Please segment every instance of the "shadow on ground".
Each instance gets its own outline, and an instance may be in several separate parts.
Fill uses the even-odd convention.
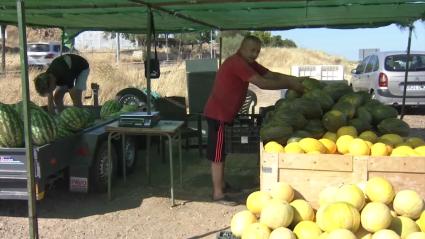
[[[90,193],[86,194],[69,192],[66,183],[59,183],[47,193],[45,199],[37,203],[37,213],[39,218],[54,218],[75,219],[93,215],[98,215],[140,207],[144,199],[155,197],[170,198],[169,162],[160,158],[154,149],[151,154],[151,183],[148,183],[145,167],[145,151],[140,151],[136,167],[133,173],[127,176],[126,182],[121,178],[117,178],[112,186],[112,200],[108,201],[106,193],[102,194]],[[183,150],[183,187],[180,186],[178,155],[174,154],[174,191],[176,202],[180,204],[194,202],[206,202],[211,201],[211,191],[210,164],[204,157],[200,156],[198,149]],[[226,167],[226,178],[232,186],[241,189],[245,192],[238,195],[242,202],[249,193],[259,187],[258,168],[258,156],[253,154],[232,154],[227,156]],[[17,217],[27,217],[28,210],[26,201],[0,200],[0,216]]]

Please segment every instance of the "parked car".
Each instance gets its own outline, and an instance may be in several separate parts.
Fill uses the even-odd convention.
[[[35,43],[28,43],[27,46],[27,50],[28,62],[29,66],[35,66],[44,67],[49,65],[53,60],[55,58],[63,53],[66,53],[70,50],[66,47],[65,46],[62,52],[61,42],[37,42]]]
[[[371,93],[372,98],[376,99],[385,104],[392,105],[398,105],[402,104],[407,56],[406,51],[393,51],[391,52],[375,52],[365,58],[352,72],[352,76],[351,85],[355,91],[363,90]],[[416,106],[425,105],[425,51],[413,51],[410,55],[409,67],[406,92],[406,105]]]

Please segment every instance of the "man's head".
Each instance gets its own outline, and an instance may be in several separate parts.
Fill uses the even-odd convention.
[[[40,73],[34,80],[35,88],[38,94],[42,96],[46,96],[49,93],[53,91],[56,87],[56,83],[55,78],[52,74],[46,73]]]
[[[259,54],[261,49],[261,40],[258,38],[254,36],[249,35],[244,38],[238,51],[241,56],[247,61],[251,63],[255,61]]]

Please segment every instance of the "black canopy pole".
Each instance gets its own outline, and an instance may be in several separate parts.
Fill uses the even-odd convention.
[[[5,62],[6,54],[5,56],[6,50],[6,29],[7,25],[1,25],[1,29],[2,43],[2,51],[1,68],[1,72],[4,73],[5,73],[6,66]]]
[[[60,29],[62,30],[61,39],[61,46],[60,55],[64,55],[63,54],[65,43],[65,30],[64,28]]]
[[[221,35],[221,31],[220,33],[219,44],[220,53],[219,60],[219,65],[223,64],[222,63],[223,47],[222,49],[223,44],[221,43],[223,43],[223,39]]]
[[[147,113],[150,114],[151,112],[151,82],[150,71],[151,67],[150,63],[151,55],[151,40],[152,30],[151,25],[152,27],[152,22],[151,22],[153,17],[151,8],[148,8],[147,21],[147,40],[146,61],[146,66],[145,64],[147,75],[146,73],[147,89]]]
[[[401,112],[400,119],[403,119],[405,112],[405,106],[406,94],[407,86],[408,74],[410,62],[410,58],[411,42],[411,37],[413,28],[413,24],[410,24],[409,27],[409,33],[407,51],[407,55],[405,73],[405,77],[404,81],[403,94]]]
[[[36,210],[36,197],[35,193],[34,170],[34,165],[33,150],[31,137],[30,118],[29,109],[30,94],[29,89],[28,74],[26,34],[25,7],[24,0],[17,0],[17,10],[19,34],[20,55],[21,73],[23,109],[24,123],[25,143],[27,162],[26,169],[27,167],[27,181],[28,203],[28,207],[29,229],[30,238],[38,238],[38,224]]]

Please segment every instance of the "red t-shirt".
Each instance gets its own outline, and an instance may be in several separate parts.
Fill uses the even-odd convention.
[[[263,75],[267,73],[268,69],[256,62],[250,63],[247,62],[237,53],[226,59],[220,67],[217,73],[213,88],[204,109],[204,116],[221,121],[228,122],[232,122],[243,103],[245,99],[249,83],[249,79],[256,74]]]

